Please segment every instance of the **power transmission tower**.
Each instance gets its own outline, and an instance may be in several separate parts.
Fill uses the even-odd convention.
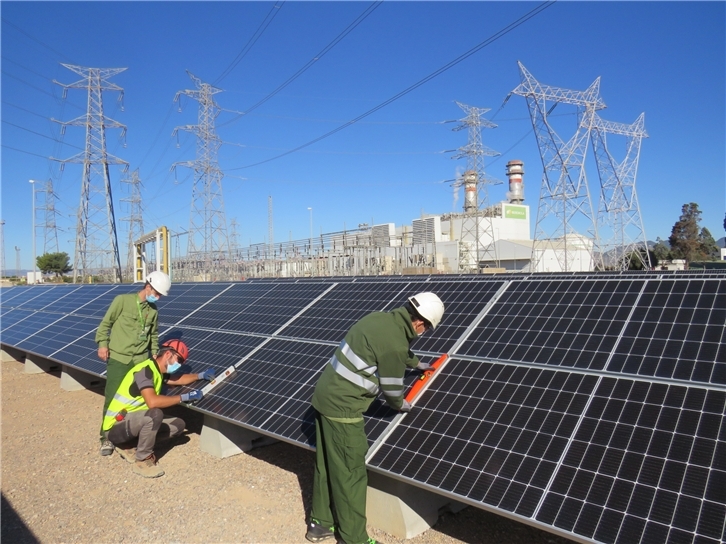
[[[133,281],[134,277],[136,251],[134,242],[144,235],[143,209],[140,189],[142,184],[139,175],[139,170],[135,169],[130,175],[121,179],[122,183],[130,184],[130,196],[120,200],[129,203],[129,215],[120,220],[128,223],[128,245],[126,265],[127,276]]]
[[[82,77],[80,81],[67,85],[53,81],[63,87],[63,97],[66,97],[68,89],[87,89],[87,113],[69,122],[55,121],[61,124],[61,135],[68,125],[85,127],[85,150],[66,160],[52,159],[60,161],[62,170],[67,162],[83,164],[80,202],[76,233],[74,264],[74,281],[89,275],[109,276],[114,282],[122,282],[122,276],[109,170],[109,165],[124,165],[124,173],[128,167],[128,163],[108,153],[106,142],[106,128],[121,128],[121,137],[125,137],[126,127],[105,115],[103,105],[103,91],[118,91],[121,105],[123,98],[123,88],[109,82],[110,78],[126,70],[125,68],[100,69],[61,64]]]
[[[177,136],[179,129],[190,132],[196,135],[197,148],[195,160],[177,163],[172,166],[173,170],[180,165],[190,168],[193,172],[194,182],[192,193],[191,212],[188,241],[188,260],[191,267],[205,279],[212,280],[219,279],[224,269],[228,255],[229,243],[222,191],[222,183],[223,175],[218,164],[218,151],[222,143],[215,130],[215,120],[221,110],[212,97],[222,90],[204,82],[187,71],[197,90],[186,90],[177,92],[174,99],[177,103],[183,94],[199,102],[198,124],[181,126],[174,129],[172,136]]]
[[[451,157],[455,159],[465,158],[467,162],[466,170],[461,178],[454,183],[455,188],[463,186],[465,190],[464,209],[459,246],[459,271],[464,272],[479,272],[483,261],[498,263],[492,218],[488,210],[489,206],[488,186],[502,184],[502,181],[486,176],[484,165],[484,156],[497,156],[501,154],[482,145],[481,128],[497,128],[495,124],[481,116],[491,109],[470,106],[457,102],[455,103],[468,115],[459,120],[460,124],[453,131],[468,130],[468,144],[458,149],[459,153]]]
[[[553,249],[561,271],[572,271],[576,253],[573,249],[587,250],[595,267],[602,267],[596,223],[593,213],[584,164],[595,112],[606,107],[599,95],[599,77],[586,91],[575,91],[541,84],[518,62],[522,83],[510,93],[522,96],[526,98],[543,165],[543,174],[530,268],[532,272],[537,271],[546,249]],[[557,104],[569,104],[577,106],[578,122],[577,130],[569,141],[563,142],[549,122],[548,117]],[[584,229],[592,238],[592,244],[584,240],[576,228]]]
[[[592,144],[599,175],[601,191],[598,209],[597,226],[602,242],[601,249],[608,262],[618,270],[628,270],[632,254],[644,269],[648,269],[652,267],[640,211],[635,185],[642,139],[648,136],[644,128],[644,112],[631,125],[603,120],[596,114],[593,125]],[[606,138],[607,134],[626,136],[626,152],[622,162],[617,162],[609,151]],[[644,251],[640,252],[641,244]]]
[[[58,234],[56,223],[56,216],[58,213],[55,209],[55,201],[57,197],[54,192],[52,179],[49,179],[46,184],[44,190],[38,192],[43,195],[41,203],[36,205],[36,217],[40,211],[44,217],[43,232],[43,253],[55,253],[59,252]]]

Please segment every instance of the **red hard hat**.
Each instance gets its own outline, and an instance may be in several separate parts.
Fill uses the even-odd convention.
[[[172,349],[181,356],[181,364],[188,358],[189,350],[186,344],[182,340],[176,339],[171,339],[163,343],[162,348]]]

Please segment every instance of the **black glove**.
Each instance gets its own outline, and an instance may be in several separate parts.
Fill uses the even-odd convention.
[[[433,365],[427,363],[421,362],[419,362],[416,368],[421,371],[432,370],[434,369]]]
[[[410,403],[406,400],[404,399],[401,407],[399,411],[402,413],[407,413],[411,411],[412,407]]]

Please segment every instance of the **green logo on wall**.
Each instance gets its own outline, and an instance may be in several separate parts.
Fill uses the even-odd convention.
[[[527,219],[527,208],[522,206],[506,205],[504,208],[504,217],[514,219]]]

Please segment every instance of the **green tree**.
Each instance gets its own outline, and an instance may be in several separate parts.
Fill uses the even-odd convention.
[[[653,253],[655,256],[658,262],[671,259],[671,250],[669,246],[661,239],[658,236],[656,239],[656,243],[653,248]]]
[[[702,228],[699,236],[700,244],[700,251],[703,257],[707,260],[718,260],[720,256],[720,250],[715,240],[708,229],[705,227]]]
[[[650,258],[650,263],[653,268],[657,267],[659,260],[654,251],[645,248],[641,248],[633,252],[628,257],[628,270],[640,270],[644,269],[643,263],[647,263],[648,257]]]
[[[59,252],[57,253],[47,253],[37,257],[36,262],[39,269],[44,273],[53,273],[57,276],[67,273],[74,269],[70,265],[69,255],[64,252]]]
[[[690,203],[682,205],[682,212],[678,221],[674,224],[669,240],[671,248],[671,256],[674,258],[681,258],[689,262],[697,260],[701,257],[701,241],[699,237],[699,225],[701,214],[697,203]]]

